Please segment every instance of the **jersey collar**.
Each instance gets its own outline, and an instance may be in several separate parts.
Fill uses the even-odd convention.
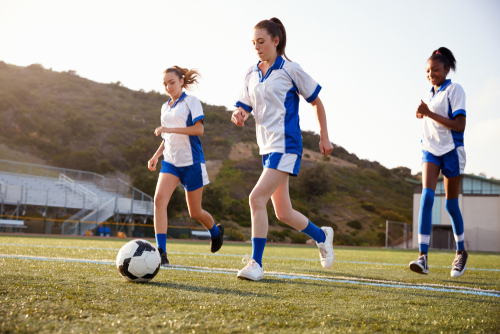
[[[175,108],[178,103],[183,100],[184,100],[187,95],[185,92],[183,92],[180,97],[176,100],[171,108]],[[168,105],[170,105],[169,103],[172,99],[171,97],[167,102]]]
[[[270,70],[281,69],[284,63],[284,59],[279,55],[278,55],[274,63],[270,68]],[[261,63],[260,59],[254,67],[253,66],[253,71],[260,71],[260,68],[257,66]]]
[[[451,85],[451,79],[447,79],[439,88],[437,91],[438,92],[443,91],[450,83]],[[434,93],[434,87],[431,87],[430,93]]]

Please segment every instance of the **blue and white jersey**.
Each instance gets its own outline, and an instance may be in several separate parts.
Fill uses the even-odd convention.
[[[458,115],[466,115],[465,103],[466,99],[465,93],[462,87],[458,84],[453,83],[448,78],[434,94],[434,86],[427,95],[424,101],[428,106],[430,110],[436,114],[453,119]],[[452,130],[427,117],[424,117],[423,132],[421,145],[422,149],[431,153],[436,156],[441,156],[460,146],[464,146],[464,133]]]
[[[302,137],[299,122],[299,94],[309,103],[315,100],[322,87],[314,80],[296,63],[288,61],[279,56],[264,77],[257,63],[248,70],[236,106],[242,108],[248,112],[253,112],[255,117],[257,142],[260,150],[260,155],[270,154],[274,152],[281,153],[291,153],[302,156]]]
[[[198,136],[192,136],[180,134],[168,133],[162,133],[161,135],[164,141],[165,148],[163,153],[165,161],[177,167],[183,167],[192,165],[198,163],[205,163],[205,160],[200,140]],[[161,110],[161,126],[171,128],[180,128],[192,126],[199,120],[204,120],[204,116],[201,103],[196,97],[187,95],[184,91],[179,99],[170,107],[169,102],[164,103]]]

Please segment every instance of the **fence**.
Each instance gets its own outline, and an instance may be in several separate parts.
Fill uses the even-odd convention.
[[[407,249],[412,248],[412,233],[410,229],[410,225],[406,223],[402,222],[387,221],[386,222],[386,235],[385,248],[398,248]]]

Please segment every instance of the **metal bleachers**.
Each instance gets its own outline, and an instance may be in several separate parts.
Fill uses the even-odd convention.
[[[77,223],[82,222],[91,222],[95,224],[86,224],[87,229],[91,229],[115,215],[138,215],[146,217],[153,215],[153,199],[148,195],[119,179],[110,179],[98,174],[89,172],[0,160],[0,202],[3,210],[4,205],[14,205],[18,207],[30,205],[35,206],[64,208],[81,210],[63,223],[63,234],[77,234]],[[79,231],[81,235],[86,231]]]

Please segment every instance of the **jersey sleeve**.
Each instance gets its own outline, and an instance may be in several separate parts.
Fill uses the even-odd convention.
[[[448,94],[449,102],[451,109],[451,113],[453,117],[454,118],[459,115],[461,114],[465,116],[466,116],[466,110],[465,106],[466,98],[465,93],[463,89],[460,85],[456,84],[450,90]]]
[[[253,67],[248,70],[244,80],[243,85],[240,91],[239,97],[236,103],[235,104],[236,107],[240,107],[246,111],[251,113],[253,109],[251,105],[251,102],[248,90],[248,86],[250,77],[250,75],[252,72]]]
[[[322,88],[314,79],[301,68],[301,66],[296,63],[291,63],[290,71],[289,75],[290,75],[294,85],[298,89],[298,93],[305,98],[305,100],[309,103],[313,102],[317,97]]]
[[[189,96],[189,98],[186,102],[188,103],[189,111],[190,109],[192,119],[194,124],[201,119],[204,123],[204,115],[201,103],[197,98],[193,96]]]

